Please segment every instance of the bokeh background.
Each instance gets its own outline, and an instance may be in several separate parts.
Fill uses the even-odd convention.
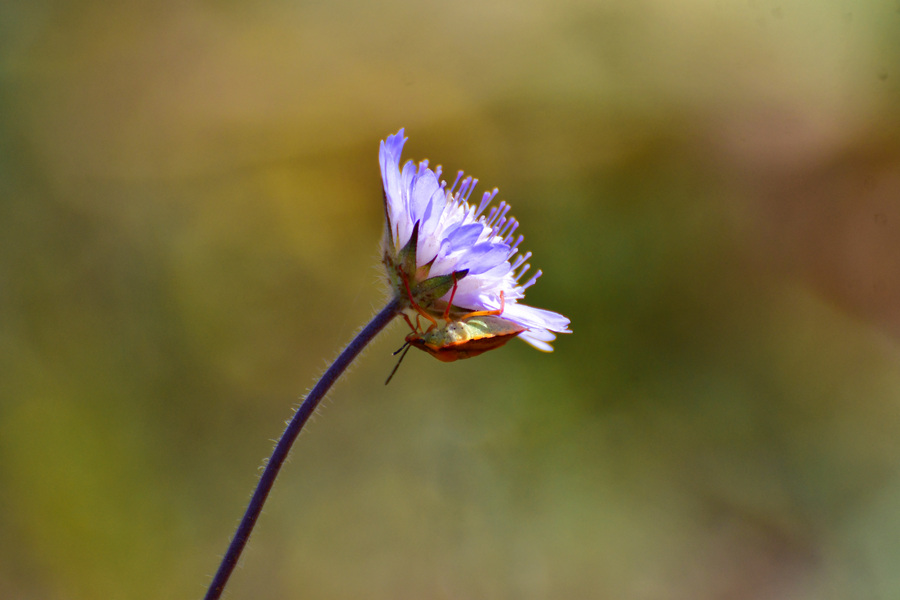
[[[385,331],[333,392],[297,443],[228,590],[227,598],[508,599],[895,599],[900,589],[900,2],[875,0],[363,2],[46,2],[3,3],[0,28],[0,599],[199,599],[214,572],[267,456],[299,397],[386,297],[377,262],[383,215],[377,156],[378,140],[404,126],[410,138],[404,156],[467,171],[510,202],[543,277],[529,292],[529,303],[568,314],[574,330],[547,356],[517,342],[473,360],[446,365],[413,351],[389,387],[382,386],[406,331],[401,322]]]

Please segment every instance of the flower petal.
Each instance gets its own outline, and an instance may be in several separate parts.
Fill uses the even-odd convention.
[[[530,329],[546,329],[560,333],[571,333],[568,327],[570,320],[564,316],[555,312],[526,305],[517,303],[507,303],[501,316],[524,326]]]
[[[553,333],[546,330],[539,329],[537,330],[527,330],[519,334],[519,338],[539,350],[546,352],[553,352],[553,347],[548,343],[554,341],[556,337]]]

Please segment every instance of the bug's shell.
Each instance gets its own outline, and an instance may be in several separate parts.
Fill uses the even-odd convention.
[[[446,362],[473,357],[490,350],[497,349],[526,329],[522,326],[500,317],[488,315],[466,318],[448,323],[442,327],[437,327],[425,332],[413,332],[406,337],[406,341],[413,346],[427,352],[439,360]]]

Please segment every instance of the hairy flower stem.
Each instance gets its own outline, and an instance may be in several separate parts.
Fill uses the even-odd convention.
[[[229,578],[246,544],[280,469],[288,455],[293,444],[306,422],[330,388],[362,350],[399,312],[402,304],[395,298],[385,306],[359,334],[351,341],[308,394],[286,428],[267,463],[250,502],[216,574],[205,596],[205,600],[216,600],[220,597]]]

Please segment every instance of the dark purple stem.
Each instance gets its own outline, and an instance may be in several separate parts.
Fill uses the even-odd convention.
[[[205,600],[216,600],[220,597],[229,578],[250,536],[254,526],[282,465],[287,457],[294,442],[306,422],[330,388],[366,345],[400,312],[400,302],[395,298],[372,319],[370,323],[351,341],[308,394],[283,433],[266,465],[252,498],[213,580],[205,596]]]

